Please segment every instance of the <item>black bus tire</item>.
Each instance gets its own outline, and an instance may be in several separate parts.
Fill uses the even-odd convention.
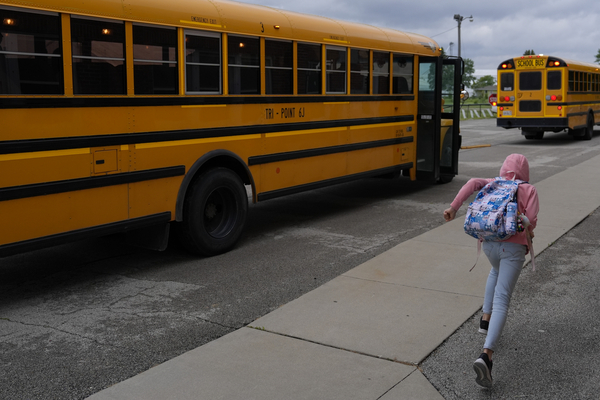
[[[587,126],[584,128],[584,132],[585,132],[582,138],[582,140],[591,140],[593,136],[594,118],[592,114],[588,114],[587,122]]]
[[[246,190],[242,181],[237,174],[227,168],[216,168],[207,171],[195,180],[185,200],[183,212],[183,221],[181,225],[181,240],[185,248],[191,252],[207,256],[214,256],[228,251],[235,245],[242,233],[246,220],[248,205]]]

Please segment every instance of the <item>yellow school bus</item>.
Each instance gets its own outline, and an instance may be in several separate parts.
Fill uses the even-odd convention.
[[[198,254],[213,255],[230,250],[241,236],[248,211],[248,198],[255,202],[362,178],[378,176],[405,176],[413,180],[450,181],[457,172],[459,146],[458,115],[459,96],[462,67],[461,59],[443,59],[435,41],[420,35],[224,0],[175,0],[167,2],[148,1],[0,0],[0,225],[0,257],[89,237],[125,232],[154,248],[164,249],[171,229],[177,229],[185,246]],[[442,75],[453,78],[442,90]]]
[[[545,55],[533,55],[513,58],[502,62],[498,68],[498,103],[497,126],[508,128],[520,128],[526,139],[542,139],[546,131],[555,132],[567,130],[574,139],[590,140],[593,135],[593,126],[600,123],[600,66]]]

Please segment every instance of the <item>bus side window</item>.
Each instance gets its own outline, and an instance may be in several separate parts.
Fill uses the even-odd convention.
[[[298,43],[297,46],[297,64],[298,94],[321,94],[321,45]]]
[[[0,27],[0,94],[63,94],[63,80],[60,17],[56,14],[49,15],[17,11],[12,9],[0,9],[0,21],[4,21]]]
[[[327,60],[326,67],[326,94],[346,94],[346,67],[347,53],[346,48],[327,46],[326,53]]]
[[[379,52],[373,51],[373,94],[389,94],[390,70],[390,53],[386,52]]]
[[[293,43],[290,41],[273,40],[265,39],[265,78],[266,94],[293,94]]]
[[[134,25],[133,30],[134,83],[135,91],[135,95],[150,94],[178,94],[177,44],[177,30],[174,28],[163,28]]]
[[[569,71],[569,74],[568,91],[574,91],[575,78],[575,74],[574,71]]]
[[[350,86],[350,94],[369,94],[369,84],[370,80],[369,73],[369,50],[359,49],[351,49],[351,60],[350,77],[351,81]]]
[[[246,95],[253,94],[260,94],[260,39],[252,37],[229,35],[228,42],[228,64],[229,94],[242,94]]]
[[[413,91],[413,56],[397,54],[393,54],[393,94],[411,94]]]
[[[72,17],[71,26],[73,61],[73,87],[75,95],[90,94],[126,94],[125,51],[125,34],[124,23],[104,20],[94,20]]]
[[[186,94],[218,94],[222,93],[221,78],[221,34],[196,31],[186,31],[185,34]]]

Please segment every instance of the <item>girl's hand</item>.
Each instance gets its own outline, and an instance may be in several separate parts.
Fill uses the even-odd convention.
[[[451,207],[447,209],[446,209],[443,214],[445,220],[448,222],[454,219],[456,215],[457,211]]]

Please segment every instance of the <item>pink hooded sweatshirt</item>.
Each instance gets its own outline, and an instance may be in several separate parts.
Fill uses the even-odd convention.
[[[526,216],[530,222],[530,232],[536,227],[539,208],[539,202],[536,189],[532,184],[524,183],[519,185],[517,195],[518,211]],[[506,179],[517,179],[525,181],[529,181],[529,166],[527,158],[520,154],[511,154],[505,160],[500,170],[500,176]],[[493,178],[489,179],[472,178],[461,188],[451,205],[453,209],[458,210],[467,199],[475,192],[480,190],[488,183],[495,180]],[[527,241],[526,232],[520,232],[504,241],[522,244],[527,246]]]

